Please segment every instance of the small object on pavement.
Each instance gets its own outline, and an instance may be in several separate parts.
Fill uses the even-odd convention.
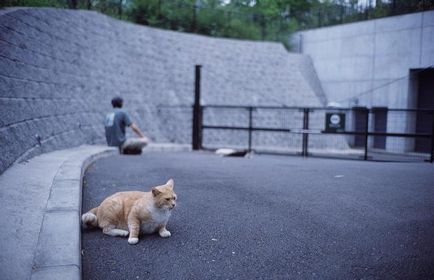
[[[240,150],[238,150],[227,148],[219,148],[221,149],[217,149],[215,153],[222,156],[242,157],[246,156],[248,154],[248,150],[244,149]]]

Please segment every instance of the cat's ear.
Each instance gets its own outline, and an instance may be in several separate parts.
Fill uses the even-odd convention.
[[[169,179],[166,184],[166,186],[167,186],[172,189],[174,188],[174,180],[173,179]]]
[[[162,192],[159,190],[155,187],[152,188],[152,193],[155,198],[157,196]]]

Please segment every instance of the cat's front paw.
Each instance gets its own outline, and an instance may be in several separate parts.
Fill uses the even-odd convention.
[[[130,245],[134,245],[138,243],[139,239],[137,238],[130,238],[129,237],[128,242]]]
[[[159,232],[160,237],[165,238],[170,237],[171,235],[170,231],[166,230],[163,230]]]

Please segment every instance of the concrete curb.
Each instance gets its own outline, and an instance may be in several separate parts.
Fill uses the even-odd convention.
[[[151,143],[143,149],[143,153],[152,152],[185,152],[192,151],[192,147],[191,144],[183,144],[163,143]]]
[[[42,224],[34,256],[33,265],[31,275],[31,280],[81,280],[81,221],[80,216],[81,212],[82,192],[82,179],[86,170],[90,164],[101,158],[117,154],[118,150],[114,148],[89,146],[82,146],[74,155],[67,158],[60,166],[52,182],[49,196],[43,216]],[[168,152],[191,151],[191,145],[185,145],[166,143],[152,143],[143,150],[144,153],[151,152]]]
[[[42,223],[34,258],[34,263],[31,275],[31,279],[37,280],[42,279],[48,279],[77,280],[81,279],[81,226],[80,222],[82,187],[82,178],[87,167],[93,162],[100,158],[116,154],[117,150],[105,147],[103,148],[97,148],[93,147],[92,149],[82,149],[62,163],[56,175],[53,180]]]

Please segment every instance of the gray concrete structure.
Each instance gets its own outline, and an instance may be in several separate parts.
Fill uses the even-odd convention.
[[[338,102],[344,106],[362,105],[370,107],[377,106],[386,106],[390,108],[415,108],[415,100],[410,89],[410,70],[426,68],[434,65],[434,11],[420,13],[410,14],[335,26],[309,30],[294,34],[292,41],[295,50],[311,57],[325,93],[329,102]]]
[[[296,33],[291,39],[295,50],[311,57],[327,98],[329,102],[335,102],[344,107],[360,106],[398,108],[418,108],[418,85],[416,74],[425,68],[434,67],[434,11],[423,12],[335,26],[309,30]],[[387,131],[398,133],[414,133],[416,125],[416,114],[406,114],[398,112],[389,112],[387,123]],[[414,140],[399,138],[387,138],[386,149],[398,152],[405,152],[414,150]],[[375,123],[371,122],[371,128]]]
[[[280,43],[256,42],[213,38],[149,28],[117,20],[95,12],[44,8],[4,9],[0,15],[0,173],[17,160],[25,159],[44,152],[75,146],[85,143],[104,143],[102,122],[105,112],[111,108],[110,101],[113,96],[120,95],[125,98],[125,106],[142,129],[153,141],[163,143],[191,143],[191,107],[194,95],[194,64],[203,64],[202,83],[203,104],[279,105],[316,106],[324,105],[326,101],[309,58],[303,55],[288,53]],[[170,106],[185,106],[175,108]]]

